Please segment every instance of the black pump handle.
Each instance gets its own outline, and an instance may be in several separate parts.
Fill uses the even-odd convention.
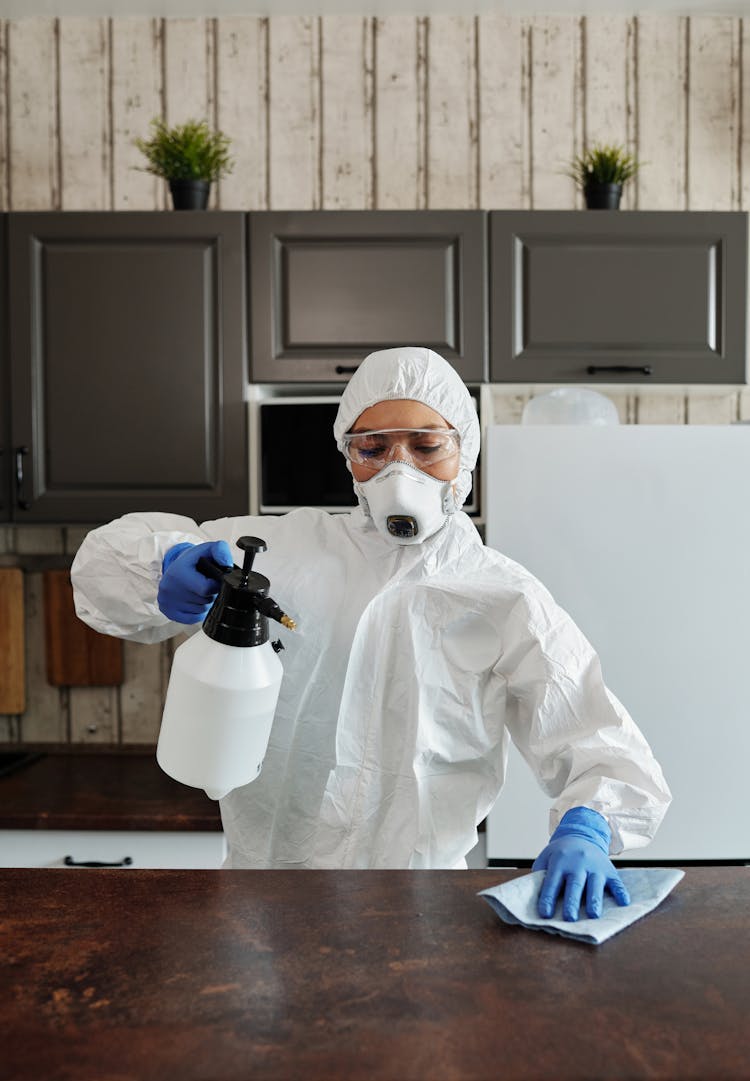
[[[242,571],[246,579],[249,574],[255,557],[259,552],[267,551],[267,545],[263,539],[252,536],[242,536],[237,541],[237,546],[245,553]],[[196,567],[199,572],[220,582],[233,568],[233,564],[227,565],[220,564],[210,557],[202,556],[197,562]]]
[[[232,565],[225,566],[218,563],[211,558],[202,555],[197,562],[196,569],[205,576],[212,578],[218,581],[222,581],[225,575],[234,568]]]
[[[242,536],[236,542],[238,547],[245,552],[242,571],[246,577],[252,569],[252,565],[255,557],[258,553],[267,551],[267,545],[263,539],[253,536]]]

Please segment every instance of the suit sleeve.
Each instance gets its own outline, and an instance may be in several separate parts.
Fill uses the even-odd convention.
[[[164,640],[186,630],[184,625],[171,621],[158,609],[157,594],[164,554],[173,546],[182,542],[199,543],[220,538],[212,527],[219,523],[208,523],[202,527],[187,517],[161,513],[132,513],[88,533],[75,557],[71,570],[76,612],[80,619],[99,632],[138,642],[151,643]]]
[[[622,704],[605,685],[598,656],[582,632],[538,582],[533,589],[518,599],[508,618],[505,649],[497,667],[508,683],[506,722],[512,738],[543,789],[554,801],[550,814],[550,833],[554,830],[565,812],[574,806],[587,806],[606,817],[612,832],[611,853],[644,846],[652,839],[672,799],[661,769],[645,737]]]

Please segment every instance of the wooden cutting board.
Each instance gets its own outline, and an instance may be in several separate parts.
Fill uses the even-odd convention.
[[[117,685],[123,682],[123,653],[122,640],[93,631],[78,618],[75,612],[72,587],[68,571],[44,571],[45,632],[48,683],[55,686]]]
[[[24,645],[25,639],[23,573],[19,568],[0,568],[0,714],[22,714],[25,710],[25,668]]]

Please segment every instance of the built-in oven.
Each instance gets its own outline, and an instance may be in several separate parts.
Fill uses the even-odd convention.
[[[333,513],[347,511],[357,504],[350,473],[333,437],[333,425],[340,399],[336,393],[293,390],[286,387],[253,385],[249,404],[250,458],[250,499],[251,513],[281,514],[301,506],[314,506]],[[479,462],[475,471],[473,488],[463,509],[476,518],[480,512]],[[469,389],[479,412],[480,402],[479,389]]]

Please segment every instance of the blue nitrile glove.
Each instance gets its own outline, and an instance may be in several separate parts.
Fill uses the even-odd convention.
[[[157,602],[162,613],[172,620],[184,624],[202,622],[219,590],[220,583],[197,570],[196,565],[201,556],[209,557],[222,566],[232,566],[233,561],[229,545],[224,540],[195,545],[187,542],[175,545],[166,552],[162,564],[162,577],[159,584]]]
[[[630,903],[629,895],[608,855],[611,834],[607,822],[600,814],[586,807],[577,807],[568,811],[552,835],[548,844],[532,865],[532,870],[545,870],[546,874],[541,887],[538,900],[538,914],[544,918],[552,917],[563,885],[565,889],[563,900],[563,920],[577,921],[584,888],[586,889],[586,913],[589,918],[597,918],[601,915],[604,889],[608,888],[618,905],[625,906]]]

